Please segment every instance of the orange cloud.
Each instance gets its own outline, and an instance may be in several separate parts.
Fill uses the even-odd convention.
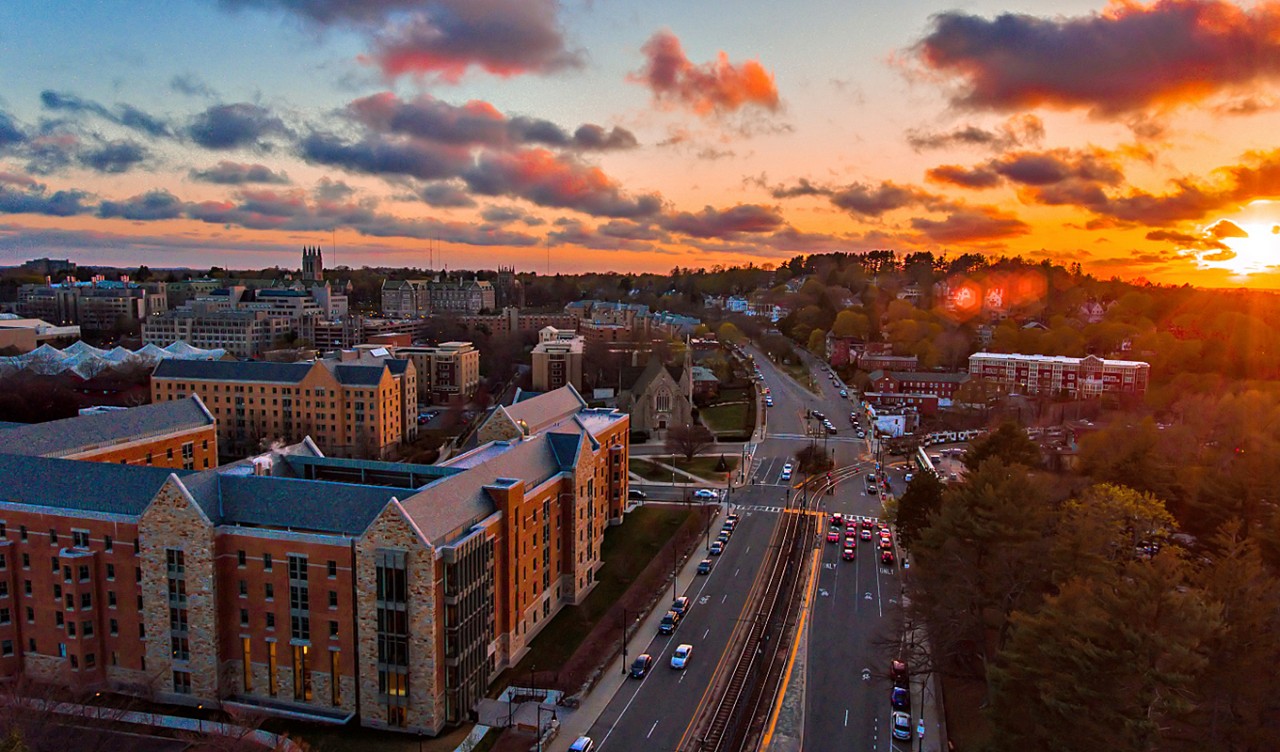
[[[773,75],[757,61],[749,60],[737,65],[730,62],[726,53],[720,52],[715,62],[696,64],[688,59],[678,38],[669,31],[663,30],[655,33],[641,48],[647,60],[644,69],[631,75],[628,79],[648,86],[657,101],[683,106],[702,116],[734,111],[748,105],[755,105],[773,111],[778,109],[780,101]]]

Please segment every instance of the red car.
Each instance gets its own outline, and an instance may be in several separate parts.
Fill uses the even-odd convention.
[[[847,547],[843,549],[842,557],[844,561],[853,561],[855,558],[855,549],[851,547]]]
[[[837,543],[840,539],[840,535],[838,531],[834,530],[827,533],[827,543]]]
[[[846,535],[844,540],[844,544],[846,548],[856,548],[856,537],[852,535]]]
[[[870,530],[873,525],[872,521],[868,518],[863,518],[861,521],[861,526],[865,529]]]
[[[895,558],[892,550],[885,550],[881,552],[881,563],[884,565],[891,566],[895,564]]]
[[[860,538],[865,541],[868,541],[872,540],[872,531],[868,528],[863,528],[860,532]]]

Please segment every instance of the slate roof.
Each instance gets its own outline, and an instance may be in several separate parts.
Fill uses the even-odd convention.
[[[408,516],[433,545],[446,541],[457,532],[481,521],[496,511],[496,505],[484,487],[498,485],[500,479],[516,478],[524,481],[526,489],[535,487],[560,472],[562,468],[553,451],[547,433],[509,442],[493,442],[443,463],[448,466],[463,467],[468,471],[436,481],[401,502]]]
[[[180,378],[229,381],[253,381],[277,383],[298,383],[311,371],[314,363],[281,363],[258,361],[187,361],[167,359],[160,362],[153,373],[154,378]]]
[[[34,505],[84,512],[93,512],[137,516],[144,510],[171,474],[180,478],[190,476],[194,472],[173,469],[4,454],[0,457],[0,501]]]
[[[409,491],[384,487],[248,475],[219,474],[217,487],[221,523],[345,534],[355,536],[363,532],[385,506],[397,495],[407,495]]]
[[[503,408],[511,419],[516,422],[524,421],[531,433],[536,433],[551,425],[565,420],[588,405],[571,384],[543,394],[535,398],[521,401]]]
[[[174,400],[96,414],[73,417],[44,423],[19,425],[0,432],[0,453],[32,456],[63,457],[134,440],[213,425],[215,421],[196,396],[180,400]]]

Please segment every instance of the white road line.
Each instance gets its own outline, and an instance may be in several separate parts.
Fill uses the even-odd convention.
[[[650,738],[653,732],[658,724],[658,721],[655,720],[648,733],[647,735],[646,733],[646,738]]]
[[[740,571],[740,568],[736,568],[733,576],[736,577],[737,577]]]
[[[725,593],[722,597],[722,605],[727,599],[727,593]]]
[[[705,640],[709,634],[709,626],[704,632],[702,639]]]
[[[849,712],[847,708],[844,713],[844,726],[847,727],[848,725],[848,720]]]
[[[881,596],[880,569],[877,566],[875,569],[876,574],[877,596],[877,604],[880,617],[883,617],[883,606]]]

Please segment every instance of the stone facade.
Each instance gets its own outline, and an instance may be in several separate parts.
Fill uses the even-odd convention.
[[[177,484],[171,480],[163,486],[139,520],[140,560],[143,578],[142,593],[147,665],[162,677],[170,675],[169,685],[160,681],[159,694],[168,701],[216,703],[220,695],[218,663],[218,620],[214,565],[214,528],[210,521]],[[180,550],[184,554],[190,661],[175,661],[172,654],[167,553],[170,549]],[[175,691],[172,675],[176,669],[190,672],[190,694]]]
[[[435,734],[444,727],[444,696],[442,691],[441,668],[438,663],[441,639],[437,629],[438,584],[434,551],[408,520],[399,504],[393,502],[384,509],[356,543],[357,598],[360,690],[363,701],[362,721],[365,726],[391,727],[387,705],[381,701],[378,683],[378,645],[376,559],[379,550],[403,551],[406,556],[409,634],[409,693],[403,730]]]

